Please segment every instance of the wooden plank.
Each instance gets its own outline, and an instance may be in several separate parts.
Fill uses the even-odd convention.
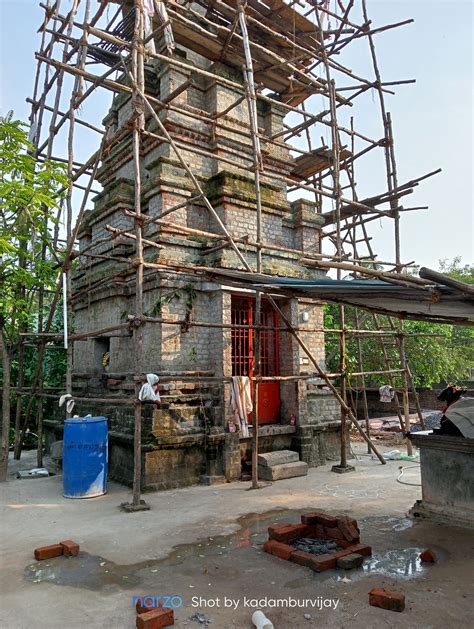
[[[332,166],[332,150],[325,147],[320,147],[315,149],[309,154],[298,156],[295,160],[295,164],[291,172],[291,175],[299,179],[307,179],[313,175],[318,173]],[[342,161],[353,155],[348,149],[341,149],[340,154],[340,160]]]

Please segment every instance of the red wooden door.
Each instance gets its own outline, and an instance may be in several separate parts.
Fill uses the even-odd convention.
[[[233,328],[231,333],[232,339],[232,374],[253,377],[255,360],[254,353],[254,329]],[[276,423],[279,419],[280,401],[279,382],[266,381],[258,384],[258,412],[259,424]],[[278,330],[261,330],[260,335],[260,374],[265,377],[279,376],[279,347]],[[233,324],[248,325],[255,325],[255,299],[248,298],[232,297],[231,318]],[[278,315],[267,302],[262,301],[261,318],[261,325],[278,328]]]

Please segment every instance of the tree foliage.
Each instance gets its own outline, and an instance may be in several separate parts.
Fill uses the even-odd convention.
[[[46,159],[42,161],[36,158],[34,146],[28,141],[27,125],[13,118],[11,113],[0,120],[0,351],[2,359],[2,414],[0,460],[0,480],[5,480],[10,436],[11,389],[12,375],[24,385],[26,372],[34,364],[35,354],[28,348],[23,352],[20,333],[32,329],[36,329],[39,313],[38,288],[43,287],[47,290],[54,286],[57,275],[58,261],[54,250],[51,229],[56,221],[55,216],[67,189],[68,181],[64,165]]]
[[[51,288],[57,275],[55,254],[53,250],[50,228],[55,221],[54,214],[60,203],[68,183],[64,165],[49,160],[39,161],[34,157],[34,148],[28,140],[26,125],[9,115],[0,119],[0,323],[10,342],[15,342],[15,335],[21,323],[27,323],[34,314],[35,292],[40,285]]]

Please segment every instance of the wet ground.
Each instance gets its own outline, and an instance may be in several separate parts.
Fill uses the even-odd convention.
[[[373,556],[366,558],[362,567],[351,571],[333,570],[317,574],[305,568],[269,556],[262,552],[262,546],[268,537],[267,526],[279,522],[298,522],[301,513],[309,510],[289,510],[279,509],[260,514],[249,514],[237,519],[238,529],[229,535],[202,538],[191,544],[177,545],[166,558],[121,565],[102,557],[82,551],[77,558],[59,557],[48,561],[32,562],[25,569],[23,578],[33,583],[46,583],[100,592],[105,595],[116,593],[132,596],[173,596],[183,600],[183,607],[176,610],[178,626],[244,627],[249,625],[228,622],[229,610],[224,607],[226,598],[236,607],[231,614],[243,615],[242,622],[251,617],[252,607],[246,608],[245,592],[248,599],[267,599],[271,606],[275,604],[272,600],[290,598],[299,602],[312,600],[317,609],[306,606],[283,611],[271,608],[266,611],[277,627],[292,627],[324,626],[343,626],[335,616],[348,611],[354,604],[366,607],[366,594],[374,585],[405,591],[410,599],[409,592],[419,590],[431,577],[430,572],[439,570],[451,552],[438,544],[429,544],[440,559],[436,566],[421,563],[418,555],[427,546],[411,542],[425,537],[426,524],[413,522],[410,518],[385,516],[369,517],[359,521],[362,541],[374,545]],[[193,615],[183,610],[190,607],[197,610]],[[442,623],[420,626],[442,627]],[[355,610],[353,627],[358,614]],[[180,603],[175,597],[172,605]]]
[[[76,558],[59,557],[46,561],[35,561],[25,568],[25,579],[34,583],[48,582],[67,586],[106,591],[135,589],[143,584],[147,575],[162,573],[167,569],[184,568],[197,559],[200,564],[215,563],[223,566],[213,568],[220,571],[218,576],[235,577],[238,573],[230,568],[224,569],[225,564],[243,549],[253,549],[255,553],[261,553],[263,545],[268,538],[268,525],[284,522],[298,522],[301,514],[308,510],[275,510],[262,514],[249,514],[238,519],[239,528],[235,533],[225,536],[203,538],[192,544],[174,547],[167,558],[124,565],[119,565],[100,556],[94,556],[84,551]],[[412,547],[377,553],[365,559],[362,568],[346,572],[338,570],[330,571],[320,575],[320,580],[338,579],[349,575],[351,579],[363,578],[368,574],[382,574],[387,576],[414,577],[426,571],[426,566],[418,558],[424,547]],[[401,519],[386,517],[365,519],[359,522],[361,529],[370,539],[374,538],[375,530],[384,534],[396,531],[404,531],[414,526],[414,521],[408,518]],[[438,551],[441,562],[443,553]]]
[[[106,497],[89,501],[68,501],[58,497],[59,479],[41,479],[11,486],[12,494],[3,511],[9,522],[9,547],[4,549],[1,579],[0,626],[14,629],[70,627],[134,627],[133,596],[174,596],[176,626],[190,629],[207,626],[213,629],[250,628],[252,612],[262,607],[277,629],[316,627],[340,628],[417,627],[468,627],[474,624],[471,602],[473,539],[462,529],[407,519],[406,513],[420,493],[418,488],[397,484],[398,461],[382,467],[366,457],[358,462],[356,473],[342,477],[320,468],[311,471],[308,479],[283,481],[256,492],[248,492],[241,483],[214,488],[192,488],[147,496],[153,511],[125,515],[117,509],[125,491],[113,486]],[[374,556],[365,560],[362,568],[350,571],[332,570],[320,574],[262,552],[268,525],[278,522],[298,522],[301,514],[315,509],[354,515],[359,521],[362,541],[372,546]],[[32,549],[36,546],[72,537],[81,543],[81,554],[75,558],[60,557],[42,562],[32,561]],[[407,608],[401,615],[368,606],[368,591],[375,586],[405,592]],[[417,555],[427,547],[434,549],[440,560],[434,565],[421,564]],[[417,480],[414,469],[409,480]],[[240,515],[247,504],[249,512]]]

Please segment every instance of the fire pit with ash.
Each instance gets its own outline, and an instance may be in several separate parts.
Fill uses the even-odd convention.
[[[360,543],[360,531],[356,520],[346,516],[333,516],[320,512],[301,515],[301,524],[278,524],[268,527],[269,539],[264,546],[264,551],[277,557],[308,567],[317,572],[335,568],[349,569],[361,566],[365,557],[372,554],[371,547]]]

